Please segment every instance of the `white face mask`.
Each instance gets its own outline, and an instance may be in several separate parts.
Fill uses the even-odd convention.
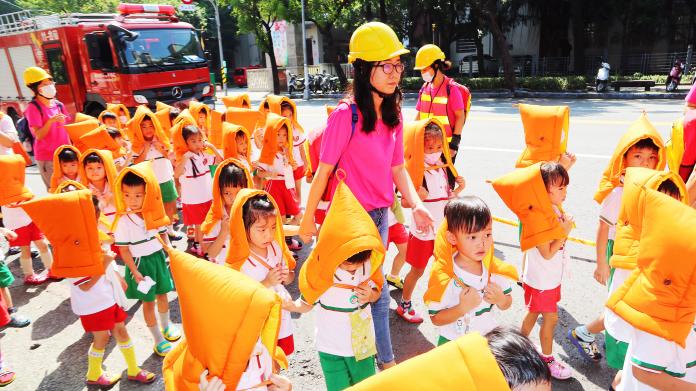
[[[434,152],[436,153],[432,153],[426,154],[424,156],[424,160],[426,164],[431,165],[436,165],[441,163],[441,158],[442,152]]]
[[[124,116],[119,116],[119,120],[121,124],[126,124],[128,120],[127,116],[123,115]]]
[[[435,75],[434,72],[430,71],[432,72],[423,73],[421,74],[422,78],[425,82],[429,83],[433,81]]]
[[[42,87],[39,90],[40,95],[48,99],[51,99],[55,97],[57,92],[56,89],[55,84],[50,84]]]

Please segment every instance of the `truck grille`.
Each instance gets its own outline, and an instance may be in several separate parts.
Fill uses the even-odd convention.
[[[133,91],[133,95],[141,95],[147,98],[150,105],[154,105],[157,100],[164,103],[173,103],[179,101],[189,100],[194,98],[198,100],[202,100],[204,88],[210,84],[206,83],[197,83],[195,84],[188,84],[170,87],[159,88],[146,90],[139,90]]]

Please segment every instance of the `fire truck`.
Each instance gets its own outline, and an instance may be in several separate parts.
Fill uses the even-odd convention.
[[[23,82],[22,73],[27,67],[36,65],[45,69],[52,75],[56,86],[58,99],[63,102],[70,113],[82,112],[94,115],[102,111],[108,103],[123,103],[130,109],[144,103],[153,106],[158,101],[169,103],[194,99],[205,102],[212,102],[215,90],[211,84],[208,63],[195,30],[190,24],[180,22],[175,15],[175,8],[170,5],[120,4],[116,14],[78,14],[42,16],[32,16],[27,10],[0,16],[0,73],[5,75],[4,81],[0,82],[0,109],[15,119],[20,117],[33,95]]]

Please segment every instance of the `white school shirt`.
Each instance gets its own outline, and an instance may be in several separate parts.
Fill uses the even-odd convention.
[[[623,186],[620,186],[613,189],[609,195],[601,203],[599,219],[609,225],[608,236],[608,240],[615,240],[616,234],[616,223],[617,223],[621,205],[623,190]]]
[[[15,139],[16,140],[18,135],[16,129],[12,120],[9,115],[3,115],[0,119],[0,132]],[[9,155],[14,154],[12,147],[5,147],[0,145],[0,155]]]
[[[468,324],[468,332],[479,332],[482,336],[499,325],[494,314],[494,305],[488,303],[482,300],[480,304],[465,315],[450,324],[438,327],[439,334],[443,337],[449,340],[454,340],[467,333],[467,322]],[[459,303],[459,296],[463,288],[457,279],[452,279],[446,288],[442,298],[440,302],[431,302],[428,306],[429,314],[433,315],[443,310],[457,306]],[[463,283],[476,290],[476,294],[483,298],[483,290],[488,285],[489,279],[489,273],[484,265],[482,275],[476,275],[468,272],[459,267],[456,263],[453,263],[453,268],[455,275],[461,279]],[[490,282],[498,284],[506,295],[510,295],[512,290],[511,280],[496,274],[490,276]]]
[[[241,272],[257,281],[261,282],[267,277],[269,270],[265,265],[258,261],[259,258],[271,267],[274,267],[283,263],[281,247],[274,241],[267,249],[268,253],[265,258],[257,254],[253,254],[245,261],[240,270]],[[282,310],[281,317],[281,322],[278,339],[282,339],[293,334],[293,328],[291,315],[290,311]],[[291,299],[291,296],[283,284],[278,284],[269,288],[275,292],[283,299]]]
[[[183,155],[184,163],[184,173],[178,178],[181,185],[181,200],[183,204],[192,205],[205,203],[212,200],[212,192],[213,180],[210,174],[210,170],[209,166],[213,164],[215,160],[215,156],[208,153],[197,153],[187,152]]]
[[[567,241],[554,255],[551,259],[547,260],[540,254],[539,250],[535,247],[525,252],[525,259],[522,280],[524,284],[528,285],[537,290],[551,290],[561,285],[563,274],[566,266],[569,260],[569,255],[567,251]],[[554,211],[560,219],[561,212],[554,206]]]
[[[153,170],[159,184],[165,183],[173,180],[173,166],[170,160],[165,156],[152,144],[146,152],[145,160],[153,160]],[[133,158],[135,159],[140,155],[134,155]]]
[[[16,207],[2,206],[0,209],[2,211],[4,227],[10,230],[14,230],[30,225],[32,222],[31,217],[24,211],[22,207]]]
[[[410,230],[411,234],[418,239],[423,241],[434,240],[436,233],[444,219],[444,210],[449,200],[450,193],[451,194],[445,169],[441,168],[434,170],[426,170],[430,166],[426,164],[424,172],[424,178],[427,185],[428,196],[426,200],[423,200],[423,204],[430,213],[433,218],[434,224],[434,228],[425,233],[421,233],[417,232],[417,228],[414,224]],[[416,184],[417,187],[422,184]]]
[[[241,376],[237,386],[236,390],[257,391],[265,391],[269,388],[265,385],[257,387],[253,387],[269,379],[273,368],[273,361],[266,347],[258,340],[251,355],[246,369]]]
[[[302,156],[304,152],[304,144],[307,140],[306,135],[303,133],[298,131],[297,133],[293,133],[293,148],[292,152],[293,154],[293,158],[299,167],[304,165],[304,161],[302,160]]]
[[[79,316],[91,315],[109,308],[117,304],[124,309],[126,302],[125,295],[119,281],[112,262],[106,267],[104,275],[100,276],[97,282],[87,291],[81,290],[79,286],[92,280],[91,276],[76,278],[69,278],[65,280],[70,285],[71,295],[70,299],[73,312]]]
[[[696,323],[694,325],[691,332],[689,338],[687,338],[687,350],[688,354],[687,358],[686,373],[684,380],[691,383],[696,383]]]
[[[120,216],[114,231],[114,241],[117,246],[128,246],[130,252],[133,258],[138,258],[152,254],[163,249],[161,244],[157,237],[159,233],[166,233],[166,227],[161,227],[159,231],[154,229],[150,230],[146,230],[144,220],[136,214],[131,213]]]
[[[294,189],[295,185],[292,167],[288,161],[286,155],[279,152],[276,155],[272,165],[265,164],[259,162],[258,166],[267,171],[270,175],[267,180],[283,180],[287,189]]]
[[[696,332],[692,331],[687,338],[685,349],[676,343],[634,328],[624,363],[621,383],[616,387],[616,391],[651,391],[656,389],[641,382],[634,377],[632,369],[634,365],[648,371],[658,373],[662,372],[686,380],[688,370],[690,377],[693,369],[696,364]]]
[[[605,314],[604,323],[607,333],[619,341],[629,343],[634,328],[622,318],[608,308],[605,308]],[[625,281],[633,271],[631,270],[616,268],[612,276],[611,282],[609,286],[609,298],[613,292],[623,285]]]
[[[228,241],[225,241],[219,253],[213,256],[210,254],[208,254],[210,260],[218,264],[223,265],[225,264],[228,252]],[[218,237],[220,233],[221,227],[221,221],[217,221],[208,234],[204,235],[203,242],[208,244],[212,244]],[[226,211],[222,212],[226,215]]]
[[[353,290],[332,286],[320,296],[317,302],[312,304],[317,304],[315,323],[315,342],[317,351],[343,357],[351,357],[355,356],[352,346],[352,330],[350,316],[354,311],[362,311],[367,315],[371,314],[370,303],[361,307]],[[368,278],[372,266],[368,260],[352,274],[338,267],[334,274],[334,283],[357,286],[368,280],[371,288],[375,287],[374,283]],[[371,323],[374,333],[374,322]]]

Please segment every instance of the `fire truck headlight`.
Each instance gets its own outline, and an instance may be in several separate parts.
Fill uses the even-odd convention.
[[[141,95],[134,95],[134,100],[138,103],[143,104],[147,104],[148,102],[147,98],[145,96]]]
[[[210,85],[207,85],[203,88],[202,93],[203,95],[207,95],[211,90],[211,89]]]

